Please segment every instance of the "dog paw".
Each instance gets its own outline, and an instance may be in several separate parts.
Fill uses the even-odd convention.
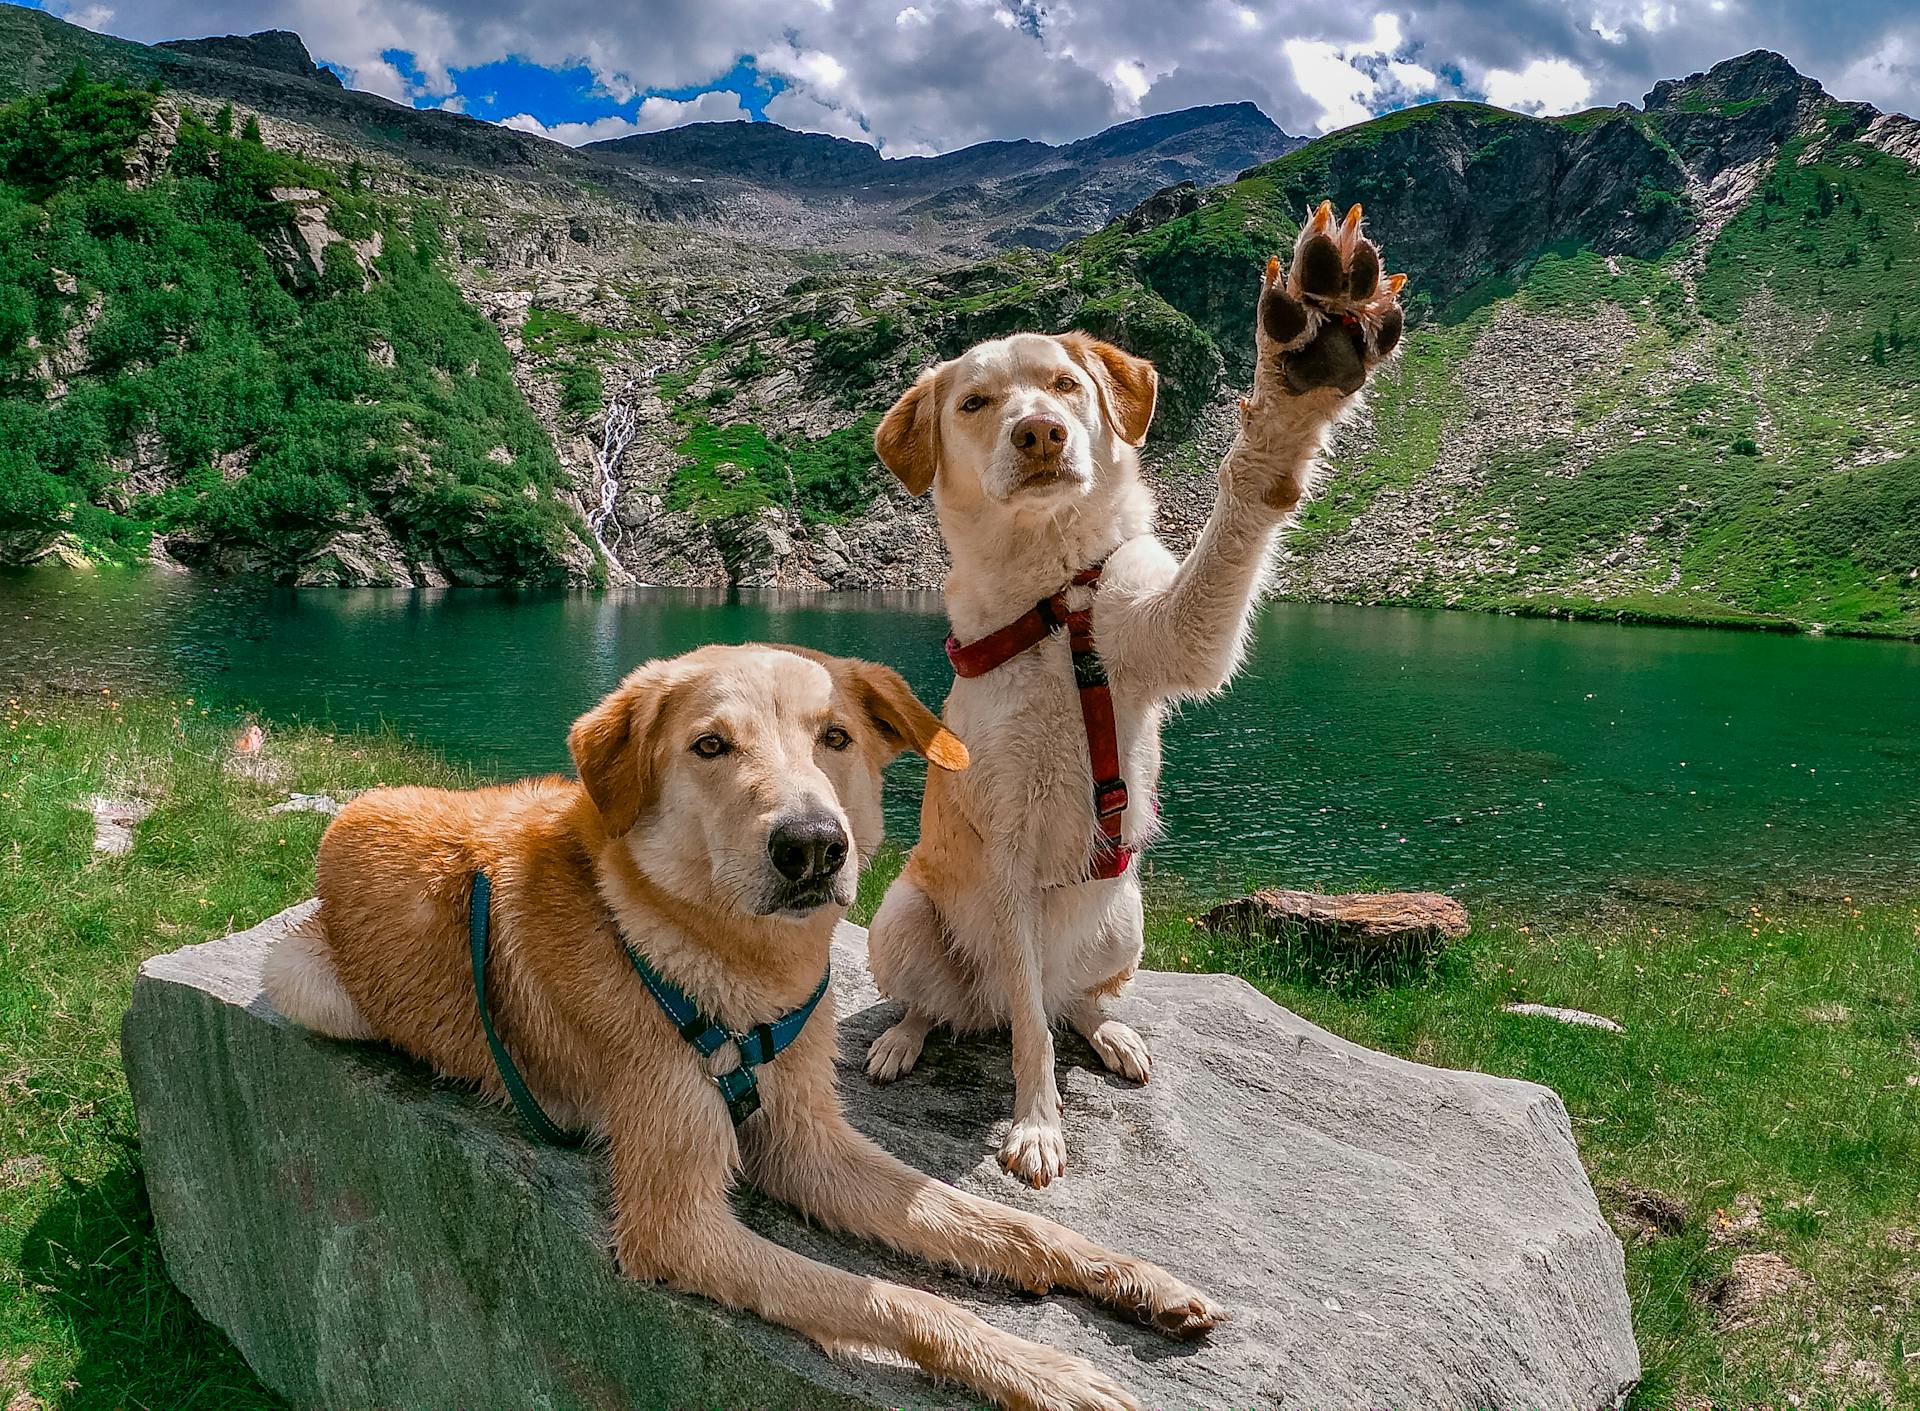
[[[888,1084],[910,1073],[921,1056],[926,1034],[916,1025],[904,1021],[887,1029],[871,1044],[865,1069],[869,1080],[876,1084]]]
[[[1037,1188],[1044,1188],[1054,1179],[1064,1175],[1066,1152],[1064,1134],[1057,1121],[1023,1119],[1015,1122],[1003,1144],[999,1156],[1002,1166],[1012,1175]]]
[[[1104,1020],[1092,1031],[1088,1041],[1108,1071],[1118,1074],[1136,1083],[1145,1084],[1151,1078],[1152,1054],[1143,1038],[1128,1025],[1114,1020]]]
[[[1131,1316],[1134,1320],[1170,1338],[1185,1341],[1203,1336],[1230,1317],[1224,1308],[1159,1267],[1145,1261],[1124,1259],[1098,1267],[1089,1291],[1105,1303]]]
[[[998,1400],[1012,1411],[1138,1411],[1138,1404],[1125,1389],[1089,1362],[1053,1348],[1030,1344],[1032,1350],[1024,1360],[1020,1381],[1026,1384],[1008,1388]]]
[[[1362,208],[1357,204],[1336,224],[1330,201],[1324,201],[1303,226],[1284,276],[1277,257],[1268,261],[1259,304],[1256,337],[1262,371],[1277,373],[1281,387],[1293,396],[1328,388],[1344,396],[1359,391],[1373,369],[1393,352],[1401,336],[1404,316],[1397,297],[1406,275],[1383,276],[1378,247],[1361,232]]]

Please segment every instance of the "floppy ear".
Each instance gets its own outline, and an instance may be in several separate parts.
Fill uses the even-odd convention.
[[[842,664],[855,697],[896,753],[910,748],[944,770],[957,771],[968,767],[970,760],[966,747],[914,693],[899,673],[884,665],[856,660],[846,660]]]
[[[884,416],[875,433],[875,450],[882,464],[898,478],[911,495],[922,495],[933,485],[940,457],[936,387],[938,369],[930,369],[921,375]]]
[[[601,815],[609,834],[619,836],[632,830],[650,798],[653,768],[651,736],[667,694],[666,684],[643,669],[628,676],[612,693],[574,723],[567,742],[581,781]]]
[[[1153,364],[1082,332],[1071,332],[1060,337],[1070,354],[1093,376],[1110,423],[1126,443],[1137,448],[1144,444],[1156,405],[1158,376]]]

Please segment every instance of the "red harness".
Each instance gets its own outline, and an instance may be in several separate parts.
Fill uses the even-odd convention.
[[[1091,611],[1069,611],[1064,589],[1037,602],[1026,614],[993,633],[964,646],[951,634],[946,638],[945,651],[957,675],[972,679],[986,674],[1043,641],[1064,626],[1069,631],[1073,671],[1081,707],[1093,780],[1094,811],[1101,836],[1090,862],[1089,879],[1112,879],[1123,875],[1132,860],[1134,850],[1121,842],[1123,817],[1128,804],[1128,789],[1121,775],[1117,734],[1109,678],[1092,640]],[[1073,574],[1072,586],[1095,586],[1101,576],[1100,564]]]

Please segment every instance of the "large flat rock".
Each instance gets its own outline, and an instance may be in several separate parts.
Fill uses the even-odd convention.
[[[1365,1050],[1302,1021],[1234,978],[1143,973],[1122,1008],[1157,1050],[1154,1082],[1139,1090],[1107,1076],[1075,1039],[1061,1053],[1071,1161],[1068,1179],[1036,1193],[1005,1178],[992,1156],[1012,1105],[1005,1039],[934,1040],[911,1079],[875,1090],[859,1075],[866,1044],[893,1017],[865,973],[863,931],[847,925],[836,942],[843,1087],[858,1126],[918,1167],[1157,1260],[1227,1303],[1236,1317],[1201,1346],[1172,1346],[1075,1297],[1037,1297],[967,1281],[811,1228],[771,1202],[743,1196],[741,1213],[759,1231],[823,1260],[936,1289],[1006,1329],[1087,1355],[1163,1411],[1378,1408],[1579,1411],[1616,1406],[1639,1374],[1620,1248],[1596,1206],[1559,1099],[1539,1085],[1421,1066]],[[172,1277],[272,1388],[311,1411],[581,1408],[953,1408],[961,1399],[894,1365],[830,1361],[798,1337],[710,1303],[620,1279],[604,1246],[605,1195],[592,1157],[532,1145],[511,1118],[378,1046],[341,1044],[303,1032],[275,1013],[259,992],[265,950],[305,909],[296,907],[243,934],[153,958],[142,967],[122,1036],[153,1206]]]

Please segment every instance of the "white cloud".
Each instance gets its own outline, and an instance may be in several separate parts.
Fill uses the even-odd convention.
[[[873,144],[873,135],[864,128],[854,113],[794,87],[788,87],[765,105],[765,113],[770,120],[799,131],[821,133]]]
[[[642,101],[634,118],[610,115],[587,122],[565,122],[548,125],[529,113],[520,113],[501,120],[499,125],[573,146],[702,122],[750,121],[750,117],[734,92],[708,91],[688,100],[677,100],[655,95]]]
[[[1494,105],[1536,115],[1552,115],[1573,112],[1589,105],[1593,85],[1577,67],[1562,59],[1535,59],[1518,71],[1496,68],[1485,73],[1484,86],[1488,101]]]
[[[711,86],[743,58],[788,85],[775,101],[784,120],[873,142],[888,153],[946,150],[994,137],[1069,141],[1134,115],[1205,103],[1254,101],[1288,132],[1312,133],[1418,97],[1461,92],[1448,75],[1467,75],[1472,92],[1541,112],[1640,98],[1659,78],[1682,76],[1760,45],[1780,50],[1836,93],[1910,111],[1920,106],[1920,25],[1911,0],[1853,0],[1845,6],[1756,0],[1386,0],[1343,6],[1305,0],[736,0],[137,0],[49,0],[55,9],[140,41],[281,27],[298,31],[318,58],[340,66],[357,86],[406,102],[438,104],[456,95],[451,72],[511,57],[560,69],[586,65],[601,95],[624,109],[650,92]],[[407,54],[404,75],[386,55]]]
[[[1395,13],[1383,12],[1373,15],[1367,38],[1343,44],[1290,38],[1282,45],[1299,89],[1320,106],[1315,128],[1323,132],[1363,122],[1373,116],[1385,96],[1379,73],[1384,69],[1398,89],[1407,90],[1406,98],[1433,92],[1440,88],[1437,76],[1422,66],[1393,58],[1405,46],[1401,21]]]
[[[1373,114],[1366,101],[1373,96],[1375,84],[1372,78],[1351,65],[1336,46],[1325,42],[1290,39],[1282,47],[1291,66],[1295,80],[1302,91],[1319,105],[1317,127],[1323,131],[1349,126],[1367,119]]]
[[[107,32],[117,13],[112,7],[102,4],[70,4],[65,7],[56,9],[55,14],[69,22],[94,32]]]
[[[1390,77],[1403,89],[1416,96],[1439,93],[1444,83],[1435,72],[1419,64],[1395,60],[1389,62],[1387,66]]]
[[[1837,92],[1890,109],[1903,110],[1910,115],[1920,111],[1920,103],[1915,103],[1915,88],[1920,82],[1920,25],[1916,25],[1911,34],[1892,34],[1878,48],[1856,60],[1836,76],[1833,86]]]

